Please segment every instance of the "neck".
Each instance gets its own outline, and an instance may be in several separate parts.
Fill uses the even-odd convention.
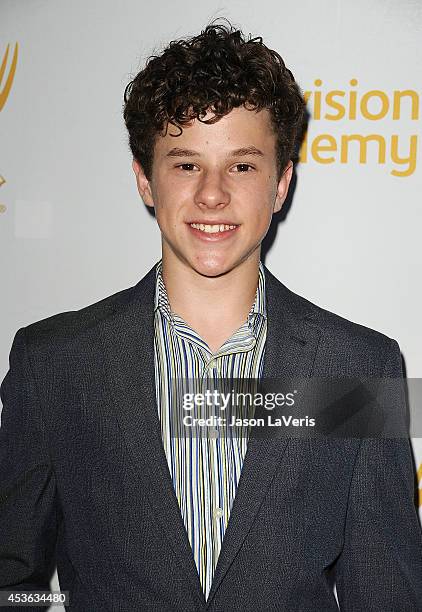
[[[247,259],[230,271],[217,277],[209,277],[201,275],[185,263],[172,255],[168,256],[163,249],[162,273],[172,311],[181,317],[195,329],[207,329],[235,330],[245,321],[254,302],[258,283],[260,254],[260,248]]]

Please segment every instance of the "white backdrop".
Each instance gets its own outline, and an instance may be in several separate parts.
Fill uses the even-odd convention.
[[[247,33],[262,35],[266,44],[280,52],[308,97],[312,119],[292,205],[265,260],[271,271],[293,290],[329,310],[395,338],[401,346],[409,378],[422,376],[420,255],[422,164],[420,157],[420,122],[422,5],[419,0],[304,0],[294,3],[283,0],[260,0],[259,4],[232,0],[199,4],[192,0],[180,3],[131,0],[0,0],[0,65],[9,43],[9,52],[0,86],[0,225],[1,265],[0,380],[7,371],[9,349],[17,328],[61,311],[78,309],[137,282],[160,257],[159,230],[137,195],[121,112],[124,87],[148,55],[176,37],[198,33],[213,17],[227,17]],[[16,71],[7,97],[5,87],[18,43]],[[422,479],[422,439],[413,441]],[[365,150],[355,137],[374,136]]]

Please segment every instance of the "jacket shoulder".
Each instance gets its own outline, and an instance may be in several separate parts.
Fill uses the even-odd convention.
[[[381,332],[345,318],[338,314],[323,308],[315,304],[301,296],[297,296],[304,306],[314,313],[315,319],[324,330],[329,333],[335,334],[340,342],[354,339],[358,342],[363,342],[377,346],[383,346],[391,344],[392,338]]]
[[[298,317],[304,319],[321,330],[325,342],[330,345],[331,349],[337,348],[339,350],[371,353],[375,356],[389,350],[392,345],[397,345],[396,341],[385,334],[381,332],[345,318],[338,314],[323,308],[291,290],[282,283],[273,275],[269,272],[268,276],[272,285],[278,287],[278,291],[284,296],[283,302],[288,304],[289,309]]]
[[[155,277],[155,266],[134,286],[121,290],[96,302],[77,310],[62,312],[29,324],[23,328],[27,343],[34,346],[57,341],[73,340],[80,335],[96,328],[105,318],[113,316],[117,313],[125,310],[135,299],[141,299],[145,290],[153,290]]]

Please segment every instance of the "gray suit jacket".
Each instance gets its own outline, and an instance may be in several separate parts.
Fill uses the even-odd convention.
[[[409,441],[396,439],[250,439],[236,496],[208,600],[204,599],[164,454],[155,399],[153,328],[154,267],[138,284],[79,311],[63,313],[18,330],[10,354],[10,369],[2,383],[1,395],[4,407],[0,432],[0,588],[46,588],[56,558],[61,589],[70,591],[70,610],[85,612],[105,611],[188,612],[208,610],[221,612],[274,611],[327,612],[337,610],[331,579],[335,578],[341,610],[347,612],[408,612],[422,610],[422,543],[414,501],[414,484]],[[400,350],[395,340],[327,312],[290,291],[265,268],[269,322],[263,377],[298,376],[401,376]]]

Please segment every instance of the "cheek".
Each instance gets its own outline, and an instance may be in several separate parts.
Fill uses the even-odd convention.
[[[267,183],[259,191],[254,194],[253,200],[251,200],[251,214],[255,217],[257,225],[262,226],[266,226],[270,221],[272,216],[276,193],[276,190],[270,189]]]
[[[278,184],[273,175],[266,173],[262,173],[258,180],[252,185],[250,187],[247,194],[251,202],[257,203],[262,208],[271,209],[277,193]]]
[[[183,217],[183,209],[180,194],[169,185],[164,189],[159,189],[155,191],[154,198],[155,217],[161,231],[168,236],[180,227],[181,220]]]
[[[167,216],[176,217],[184,207],[185,203],[189,201],[189,192],[186,186],[181,185],[180,182],[168,179],[159,181],[152,189],[155,205],[156,203],[156,208],[163,212]]]

